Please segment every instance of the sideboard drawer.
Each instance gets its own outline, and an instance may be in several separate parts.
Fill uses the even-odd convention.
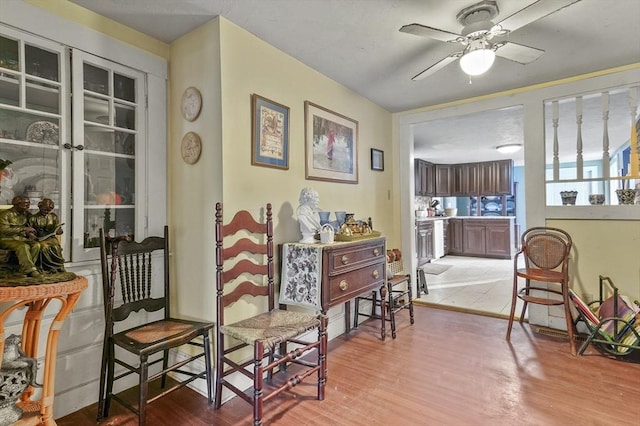
[[[328,276],[332,276],[338,274],[354,270],[370,264],[384,262],[385,260],[385,239],[377,239],[372,241],[364,241],[347,247],[330,250],[325,249],[327,253],[327,260],[328,262],[326,271]]]
[[[385,263],[378,263],[361,268],[345,273],[329,277],[329,282],[323,293],[324,306],[332,306],[354,298],[367,290],[377,290],[384,284],[385,270]]]

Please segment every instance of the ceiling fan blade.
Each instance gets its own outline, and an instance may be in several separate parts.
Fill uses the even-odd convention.
[[[502,27],[511,31],[514,31],[530,23],[552,14],[582,0],[538,0],[501,21],[499,23]]]
[[[539,49],[515,43],[511,42],[501,42],[494,45],[496,55],[509,60],[523,64],[527,64],[536,60],[544,53],[544,50]]]
[[[414,81],[418,81],[423,79],[433,74],[449,64],[457,59],[461,56],[463,52],[461,50],[460,52],[456,52],[443,59],[416,75],[411,79]]]
[[[446,42],[455,41],[461,35],[438,29],[430,27],[415,23],[412,24],[404,25],[398,30],[401,32],[418,36],[430,38]]]

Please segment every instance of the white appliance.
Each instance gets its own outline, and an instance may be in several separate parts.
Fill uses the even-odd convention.
[[[433,249],[434,259],[438,259],[444,256],[444,220],[434,220],[433,241]]]

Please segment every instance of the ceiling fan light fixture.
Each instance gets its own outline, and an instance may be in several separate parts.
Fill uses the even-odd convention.
[[[467,74],[471,76],[477,76],[484,73],[490,69],[495,59],[495,53],[492,49],[482,48],[473,49],[466,53],[460,58],[459,63],[462,70]]]
[[[496,147],[497,151],[503,154],[509,154],[517,152],[522,148],[522,144],[506,144],[504,145],[498,146]]]

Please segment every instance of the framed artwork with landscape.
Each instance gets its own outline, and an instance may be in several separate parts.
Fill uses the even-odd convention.
[[[358,122],[352,119],[305,100],[305,127],[306,179],[358,184]]]
[[[284,169],[289,169],[289,108],[283,105],[260,96],[256,94],[252,94],[251,98],[252,112],[252,165]]]

